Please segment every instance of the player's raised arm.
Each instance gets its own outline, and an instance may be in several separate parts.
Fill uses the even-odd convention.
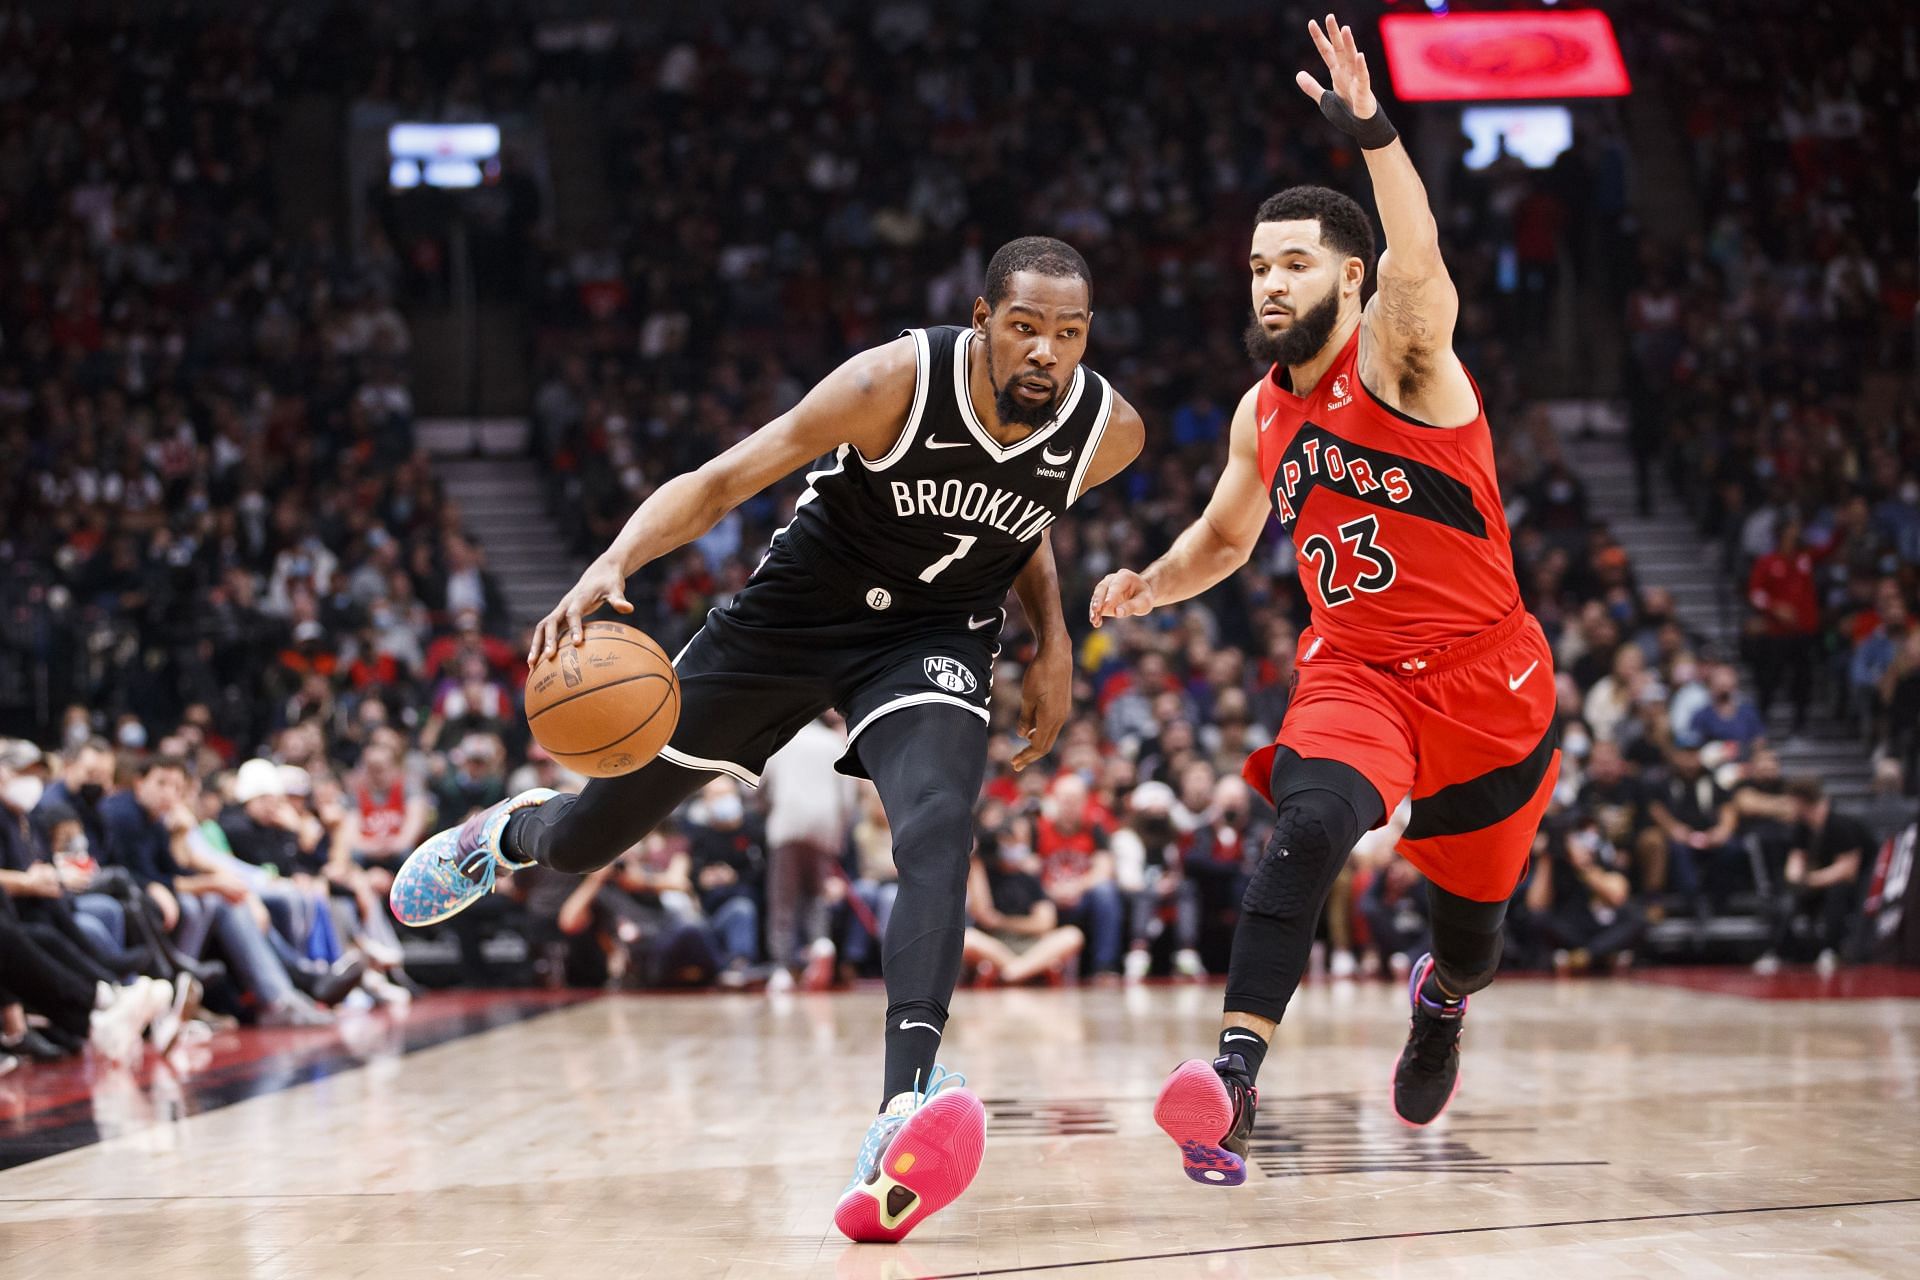
[[[529,663],[554,654],[562,642],[581,643],[584,618],[608,602],[621,614],[633,611],[623,592],[626,579],[644,565],[702,536],[739,504],[809,462],[849,442],[866,457],[880,457],[893,442],[910,409],[915,383],[916,355],[912,338],[903,337],[856,355],[815,385],[797,405],[694,471],[671,478],[652,493],[630,517],[609,548],[586,569],[577,583],[536,627],[529,650]]]
[[[1143,616],[1158,605],[1172,603],[1198,595],[1224,579],[1248,560],[1267,519],[1268,507],[1259,468],[1255,413],[1257,385],[1244,395],[1232,419],[1229,457],[1215,490],[1200,518],[1180,534],[1171,548],[1141,573],[1125,568],[1109,575],[1096,586],[1089,607],[1090,622],[1097,628],[1105,617]]]
[[[1433,426],[1459,426],[1476,419],[1478,399],[1450,344],[1459,311],[1458,294],[1442,260],[1437,227],[1423,183],[1405,147],[1374,96],[1365,57],[1357,48],[1351,27],[1341,26],[1330,13],[1324,23],[1309,21],[1309,33],[1327,68],[1331,88],[1303,70],[1295,78],[1300,88],[1317,103],[1328,120],[1359,143],[1374,189],[1387,244],[1377,266],[1377,292],[1365,309],[1359,373],[1369,391],[1396,408]]]

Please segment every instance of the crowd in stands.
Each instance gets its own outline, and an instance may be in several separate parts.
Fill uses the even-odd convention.
[[[299,1026],[408,996],[417,984],[382,906],[387,877],[421,836],[527,785],[580,786],[530,741],[518,711],[524,645],[462,512],[414,446],[406,307],[433,246],[318,222],[294,235],[276,207],[268,148],[284,96],[331,66],[296,19],[261,16],[170,26],[127,19],[87,35],[14,17],[0,27],[0,475],[0,706],[13,708],[0,758],[0,1054],[56,1056],[88,1041],[118,1057],[240,1018]],[[1079,609],[1099,575],[1147,561],[1195,515],[1220,467],[1228,412],[1252,372],[1239,352],[1247,212],[1273,188],[1309,180],[1363,192],[1358,156],[1329,130],[1271,128],[1292,68],[1232,51],[1292,47],[1293,14],[1238,24],[1117,18],[1100,43],[1038,24],[1012,57],[924,3],[846,14],[741,3],[694,18],[644,17],[611,43],[477,22],[450,64],[398,14],[353,30],[381,50],[355,92],[422,111],[507,107],[550,78],[594,96],[615,215],[577,244],[543,234],[528,293],[539,357],[531,461],[580,551],[596,551],[651,488],[774,416],[838,359],[910,325],[963,320],[988,253],[1013,233],[1053,232],[1086,252],[1099,316],[1091,358],[1148,416],[1148,454],[1051,530],[1077,649],[1076,712],[1048,762],[1013,773],[1015,693],[1032,641],[1016,611],[1007,631],[970,899],[969,966],[980,981],[1218,971],[1265,816],[1238,768],[1284,716],[1304,603],[1290,546],[1272,529],[1246,570],[1186,607],[1088,632]],[[1913,272],[1892,234],[1917,140],[1908,114],[1883,109],[1902,71],[1866,26],[1752,23],[1736,58],[1659,60],[1685,117],[1706,223],[1694,244],[1641,243],[1625,215],[1629,157],[1604,109],[1582,115],[1582,147],[1548,174],[1506,166],[1435,189],[1464,308],[1458,342],[1494,421],[1524,597],[1556,646],[1566,764],[1531,877],[1517,890],[1509,963],[1573,970],[1629,964],[1655,923],[1743,909],[1774,920],[1767,957],[1844,953],[1878,841],[1913,818],[1920,632],[1912,620],[1920,542],[1920,410],[1911,394],[1872,401],[1862,388],[1911,374]],[[584,879],[534,869],[449,926],[459,980],[493,981],[482,942],[511,932],[544,979],[653,985],[826,983],[876,972],[894,881],[886,819],[869,789],[831,773],[844,733],[829,717],[778,756],[758,794],[721,778],[617,863]],[[1677,490],[1721,540],[1753,611],[1744,653],[1714,653],[1635,572],[1530,400],[1521,359],[1560,271],[1629,259],[1630,401],[1649,503]],[[1366,840],[1330,901],[1323,950],[1331,973],[1400,972],[1423,948],[1425,897],[1389,826]],[[742,583],[799,490],[788,481],[630,585],[638,621],[672,650]],[[1872,812],[1835,813],[1816,781],[1781,776],[1775,702],[1805,717],[1817,692],[1856,716],[1879,762]],[[1670,55],[1710,37],[1677,19],[1657,26]],[[1811,60],[1801,37],[1841,42]]]
[[[1920,169],[1920,133],[1912,121],[1913,51],[1873,34],[1899,28],[1905,8],[1894,3],[1848,7],[1848,23],[1823,23],[1819,5],[1788,20],[1749,22],[1750,6],[1724,3],[1676,8],[1654,23],[1671,98],[1678,105],[1702,219],[1698,234],[1685,244],[1645,246],[1642,278],[1628,302],[1630,395],[1644,506],[1663,491],[1700,513],[1702,531],[1718,539],[1749,608],[1747,647],[1763,715],[1776,704],[1790,709],[1789,729],[1803,728],[1819,702],[1857,724],[1874,755],[1895,759],[1910,779],[1920,761],[1920,629],[1912,624],[1920,571],[1920,398],[1914,395],[1916,283],[1912,238],[1912,174]],[[1728,45],[1726,24],[1740,24],[1744,38]]]

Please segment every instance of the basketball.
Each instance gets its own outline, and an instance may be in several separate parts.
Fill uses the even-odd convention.
[[[679,718],[680,692],[670,657],[645,632],[617,622],[599,621],[585,624],[582,644],[563,644],[553,658],[538,661],[529,674],[525,698],[525,712],[533,736],[560,764],[589,776],[608,777],[629,773],[652,760],[671,738]]]

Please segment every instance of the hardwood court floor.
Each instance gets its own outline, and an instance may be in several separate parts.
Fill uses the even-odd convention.
[[[617,997],[536,1009],[460,1038],[416,1035],[447,1007],[425,1000],[400,1029],[378,1020],[326,1048],[346,1069],[283,1073],[283,1087],[172,1121],[134,1081],[95,1083],[92,1103],[104,1140],[0,1171],[0,1274],[9,1280],[210,1277],[879,1277],[992,1275],[1096,1278],[1310,1276],[1638,1277],[1911,1276],[1920,1253],[1920,1000],[1762,1000],[1649,983],[1502,981],[1471,1012],[1462,1089],[1439,1126],[1411,1131],[1391,1117],[1385,1090],[1406,1017],[1395,986],[1313,984],[1303,991],[1265,1068],[1255,1174],[1238,1190],[1191,1185],[1149,1115],[1157,1084],[1178,1059],[1212,1049],[1220,989],[1184,985],[960,994],[944,1057],[989,1100],[986,1162],[969,1195],[899,1247],[846,1245],[831,1229],[830,1212],[876,1099],[882,995]]]

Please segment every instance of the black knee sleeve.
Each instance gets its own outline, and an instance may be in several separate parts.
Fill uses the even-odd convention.
[[[1243,912],[1235,933],[1226,994],[1225,1009],[1279,1021],[1306,969],[1318,916],[1331,887],[1363,828],[1351,802],[1337,792],[1315,788],[1290,791],[1281,795],[1277,822],[1242,897]]]
[[[1244,893],[1242,909],[1252,915],[1286,918],[1317,911],[1333,879],[1360,835],[1352,808],[1343,798],[1326,790],[1301,791],[1282,800],[1277,822]]]
[[[1480,902],[1455,895],[1430,882],[1427,886],[1435,968],[1442,989],[1455,996],[1469,995],[1488,986],[1496,975],[1504,945],[1507,902]]]

